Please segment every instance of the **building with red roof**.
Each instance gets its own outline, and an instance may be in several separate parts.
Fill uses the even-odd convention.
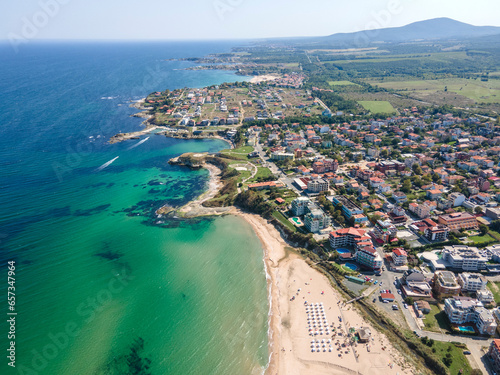
[[[367,235],[365,230],[356,228],[344,228],[331,232],[329,238],[331,247],[335,249],[344,246],[353,247],[356,251],[355,258],[360,265],[370,269],[380,270],[382,266],[382,259],[375,249],[371,237]]]
[[[392,259],[395,266],[403,266],[407,264],[407,253],[404,249],[400,248],[397,248],[392,251]]]
[[[263,182],[251,184],[248,185],[248,188],[254,190],[258,190],[269,189],[275,187],[283,187],[283,184],[279,182],[273,181],[269,181],[267,182]]]
[[[394,294],[390,293],[381,293],[381,297],[382,301],[394,302],[395,298]]]
[[[491,342],[488,354],[492,361],[492,367],[497,374],[500,370],[500,339],[495,339]]]
[[[449,233],[449,229],[446,225],[438,224],[430,218],[427,218],[418,222],[414,222],[410,227],[418,231],[423,232],[426,238],[432,241],[446,241]]]

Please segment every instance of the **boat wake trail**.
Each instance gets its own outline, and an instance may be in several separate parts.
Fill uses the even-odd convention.
[[[95,170],[96,172],[101,171],[110,165],[117,159],[120,157],[118,156],[109,161],[105,163],[99,167]]]
[[[150,137],[148,137],[131,146],[126,149],[129,150],[130,150],[142,144],[147,141]]]

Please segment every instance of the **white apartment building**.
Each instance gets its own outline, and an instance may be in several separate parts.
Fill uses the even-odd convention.
[[[465,272],[459,274],[457,278],[462,290],[465,291],[474,291],[483,290],[486,288],[487,280],[484,276],[476,273],[469,273]]]

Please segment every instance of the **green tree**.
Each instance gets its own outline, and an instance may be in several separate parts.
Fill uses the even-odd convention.
[[[482,224],[480,224],[479,226],[480,234],[484,236],[488,231],[488,227],[486,225]]]
[[[414,174],[418,175],[422,175],[423,172],[420,166],[416,162],[412,167],[412,172],[413,170]]]
[[[411,186],[411,181],[409,179],[405,179],[402,186],[401,191],[402,191],[407,194],[411,192],[412,184]]]

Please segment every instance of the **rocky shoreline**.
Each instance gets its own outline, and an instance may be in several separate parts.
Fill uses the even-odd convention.
[[[194,200],[179,208],[174,208],[170,206],[166,205],[157,210],[155,214],[162,215],[173,213],[179,217],[188,218],[192,218],[204,216],[215,216],[233,213],[236,207],[204,207],[203,203],[215,197],[218,193],[223,184],[220,177],[222,170],[215,165],[206,161],[207,153],[201,153],[195,154],[191,153],[187,153],[169,160],[169,164],[185,166],[191,169],[195,170],[203,168],[209,171],[210,176],[207,190]]]

